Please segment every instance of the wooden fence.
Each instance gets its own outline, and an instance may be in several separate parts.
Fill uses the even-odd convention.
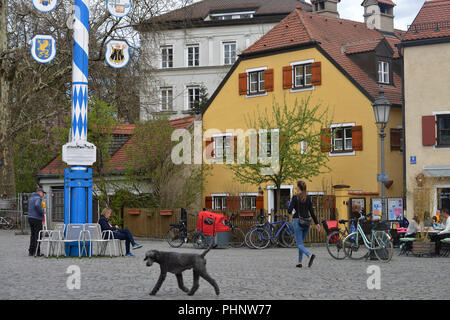
[[[156,238],[165,239],[168,230],[171,224],[180,222],[181,209],[177,209],[161,211],[159,209],[139,208],[126,208],[124,211],[124,227],[130,229],[133,235],[140,237]],[[217,212],[225,215],[229,217],[233,215],[233,224],[242,229],[245,234],[252,226],[258,223],[257,218],[261,211],[248,211],[242,212],[238,210],[215,211],[211,210],[213,212]],[[325,220],[335,220],[335,211],[331,202],[323,197],[319,198],[313,198],[313,204],[316,216],[319,223]],[[326,235],[321,224],[322,229],[320,233],[313,227],[311,227],[305,242],[316,243],[326,241]],[[196,229],[198,213],[193,216],[188,215],[187,219],[188,230]],[[292,215],[288,215],[287,210],[280,210],[279,215],[292,222]],[[264,209],[262,214],[266,217],[264,221],[268,221],[270,214]]]

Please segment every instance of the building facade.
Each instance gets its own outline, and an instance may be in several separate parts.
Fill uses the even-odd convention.
[[[450,74],[444,70],[450,70],[450,1],[446,0],[426,1],[402,40],[401,45],[403,51],[404,69],[405,127],[405,143],[407,199],[407,212],[409,217],[413,217],[416,210],[414,199],[417,193],[430,192],[430,214],[435,215],[442,207],[450,208]]]
[[[371,198],[381,198],[381,183],[377,182],[377,174],[381,172],[380,145],[372,104],[378,96],[380,87],[384,88],[386,96],[392,104],[385,147],[386,169],[390,181],[386,182],[387,197],[403,199],[403,157],[400,140],[402,128],[401,93],[402,89],[400,57],[395,47],[401,33],[397,30],[381,31],[365,24],[337,18],[332,15],[305,11],[298,8],[259,40],[244,51],[210,99],[203,114],[203,124],[206,154],[211,154],[213,166],[212,174],[208,176],[204,196],[205,206],[220,211],[227,207],[227,200],[237,196],[241,198],[241,211],[248,207],[247,202],[256,201],[260,190],[264,190],[264,207],[271,211],[276,207],[275,186],[271,184],[261,185],[241,185],[233,181],[233,172],[223,164],[216,163],[214,158],[225,153],[232,144],[233,139],[227,131],[241,129],[248,130],[248,118],[266,108],[270,110],[274,101],[283,105],[284,101],[292,109],[296,102],[310,97],[310,106],[320,105],[328,108],[331,124],[326,130],[330,133],[329,147],[320,151],[326,153],[329,159],[330,172],[316,176],[307,184],[310,195],[336,194],[338,189],[343,186],[344,198],[337,206],[341,206],[351,198],[362,201],[366,210],[370,211]],[[295,192],[296,181],[286,181],[281,187],[283,204],[290,199]],[[339,212],[340,218],[347,218],[346,208]],[[208,136],[213,129],[217,133]],[[252,128],[259,132],[261,128]]]
[[[156,115],[168,115],[171,119],[184,117],[188,114],[192,114],[194,108],[213,93],[236,60],[240,53],[266,33],[277,23],[295,9],[297,4],[305,10],[311,10],[311,5],[301,0],[260,0],[250,1],[234,0],[230,1],[212,0],[204,0],[178,10],[173,11],[153,19],[137,27],[140,32],[143,51],[143,55],[141,59],[141,71],[143,82],[140,91],[140,119],[144,120]]]

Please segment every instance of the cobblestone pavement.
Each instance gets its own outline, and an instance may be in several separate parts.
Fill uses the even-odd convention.
[[[61,258],[29,257],[27,250],[30,236],[22,235],[15,235],[13,231],[0,231],[0,300],[9,299],[123,299],[144,300],[166,299],[173,300],[232,299],[284,300],[301,299],[442,299],[448,290],[450,283],[446,275],[450,265],[450,258],[437,257],[433,258],[421,258],[410,256],[398,256],[397,248],[391,262],[386,264],[374,261],[333,260],[323,246],[309,248],[317,257],[312,268],[296,268],[297,249],[271,248],[259,251],[246,248],[232,249],[213,249],[207,255],[207,269],[220,287],[221,295],[217,298],[213,289],[204,279],[200,279],[200,288],[192,298],[188,296],[178,288],[175,276],[169,273],[156,297],[147,295],[159,276],[159,264],[148,268],[143,260],[146,251],[152,249],[182,252],[202,252],[187,244],[178,249],[170,248],[166,242],[138,239],[139,243],[143,244],[143,248],[135,250],[136,257],[127,257]],[[66,282],[70,274],[66,273],[70,265],[77,265],[81,271],[81,288],[73,290],[67,288]],[[367,279],[371,276],[367,272],[367,268],[372,265],[380,266],[381,273],[381,289],[368,290]],[[185,271],[184,276],[186,286],[190,287],[192,283],[192,271]]]

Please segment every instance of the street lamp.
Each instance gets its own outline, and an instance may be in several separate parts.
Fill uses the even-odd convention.
[[[384,139],[386,136],[385,130],[389,117],[390,110],[391,104],[388,99],[384,95],[384,90],[381,86],[379,90],[379,95],[372,105],[374,112],[376,123],[380,127],[380,131],[379,135],[381,140],[381,174],[378,180],[381,182],[382,188],[382,217],[386,217],[385,190],[385,183],[388,179],[387,175],[385,175],[384,150]]]

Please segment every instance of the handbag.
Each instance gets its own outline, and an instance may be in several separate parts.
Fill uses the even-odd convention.
[[[304,217],[300,216],[300,210],[298,210],[298,223],[301,228],[306,228],[310,227],[311,222],[309,217]],[[300,199],[298,197],[298,209],[300,209],[299,207],[300,203]]]

